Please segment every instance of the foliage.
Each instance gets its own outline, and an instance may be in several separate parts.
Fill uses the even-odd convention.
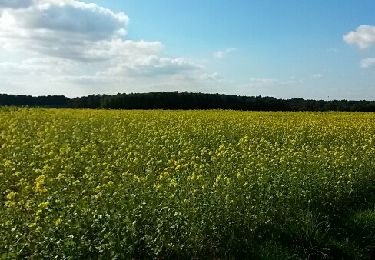
[[[70,99],[63,96],[42,96],[36,97],[28,96],[0,95],[0,106],[19,106],[42,107],[52,107],[59,108],[63,107],[78,108],[95,108],[118,109],[178,109],[182,110],[197,109],[227,109],[247,111],[338,111],[361,112],[375,112],[375,101],[368,101],[364,100],[360,101],[336,100],[331,101],[317,100],[306,100],[301,98],[283,99],[279,99],[271,97],[212,94],[181,92],[152,92],[150,93],[139,93],[108,95],[93,95]]]
[[[130,111],[27,109],[0,109],[0,259],[27,258],[106,258],[123,259],[136,258],[234,258],[288,259],[327,258],[370,259],[374,253],[375,230],[374,213],[375,191],[375,116],[371,113],[292,113],[213,111]]]

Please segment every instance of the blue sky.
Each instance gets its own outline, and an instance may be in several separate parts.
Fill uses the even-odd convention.
[[[359,1],[349,0],[286,0],[282,1],[260,0],[255,1],[201,0],[152,0],[102,0],[81,2],[74,0],[16,0],[12,3],[0,0],[0,46],[2,50],[0,57],[1,80],[5,83],[0,89],[1,93],[22,94],[61,94],[72,96],[103,93],[163,91],[195,91],[232,94],[272,96],[285,98],[298,97],[321,99],[375,99],[375,14],[375,2],[368,0]]]

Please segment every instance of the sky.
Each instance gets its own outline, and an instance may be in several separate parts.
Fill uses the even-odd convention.
[[[375,100],[375,0],[285,0],[281,1],[271,0],[94,0],[81,1],[75,0],[0,0],[0,93],[11,94],[80,96],[94,94],[109,94],[160,91],[182,91],[290,98],[299,97],[311,99],[322,99]]]

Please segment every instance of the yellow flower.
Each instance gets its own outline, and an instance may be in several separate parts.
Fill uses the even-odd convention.
[[[55,226],[59,226],[62,222],[62,219],[60,218],[58,218],[55,222]]]
[[[11,200],[10,201],[15,199],[15,197],[17,193],[15,192],[11,192],[6,195],[7,200]]]
[[[35,192],[40,193],[44,193],[48,191],[45,187],[44,188],[46,176],[45,175],[42,175],[38,176],[35,180]]]
[[[47,209],[49,205],[49,202],[43,202],[39,204],[38,207],[39,208],[42,210]]]

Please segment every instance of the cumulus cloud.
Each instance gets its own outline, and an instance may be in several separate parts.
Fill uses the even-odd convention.
[[[225,48],[227,49],[217,51],[213,53],[213,57],[217,59],[222,59],[229,55],[231,53],[237,50],[235,49],[237,48]]]
[[[68,86],[85,85],[92,86],[94,82],[106,86],[118,87],[124,84],[132,85],[134,87],[155,83],[155,77],[161,82],[184,82],[188,79],[199,79],[204,71],[204,67],[187,58],[162,56],[164,45],[157,41],[147,41],[126,39],[129,17],[124,12],[116,12],[92,3],[88,3],[76,0],[22,0],[6,1],[0,0],[0,46],[3,54],[0,58],[0,68],[2,72],[0,80],[5,81],[11,79],[19,81],[19,86],[27,82],[39,81],[48,86],[52,82],[57,86],[59,82]],[[104,90],[96,92],[109,92]],[[8,60],[3,58],[8,56]]]
[[[33,5],[26,9],[8,9],[3,11],[0,20],[0,45],[16,48],[27,48],[38,53],[70,59],[89,60],[91,54],[99,53],[101,48],[107,47],[107,43],[125,36],[127,29],[128,17],[123,13],[115,13],[108,9],[100,7],[94,4],[88,4],[77,1],[35,1]],[[94,54],[93,60],[97,59]]]
[[[356,30],[348,33],[343,36],[344,41],[349,44],[356,44],[359,48],[364,49],[374,46],[375,46],[375,26],[367,25],[360,25]]]
[[[156,55],[146,56],[142,55],[138,56],[134,55],[117,61],[116,66],[113,66],[101,73],[101,75],[105,75],[113,77],[125,77],[129,76],[136,77],[146,77],[155,79],[157,77],[162,77],[186,72],[187,73],[197,71],[203,68],[199,65],[194,63],[184,58],[179,58],[161,57]]]
[[[20,21],[20,26],[30,29],[37,30],[43,30],[56,33],[65,32],[76,34],[90,40],[96,41],[110,38],[118,36],[122,36],[126,33],[128,21],[128,17],[123,13],[115,13],[108,9],[100,7],[94,4],[88,4],[81,2],[74,1],[60,4],[50,3],[40,4],[29,10],[24,10],[19,14],[22,14]]]
[[[366,58],[361,61],[361,66],[362,68],[366,68],[375,67],[375,58]]]

